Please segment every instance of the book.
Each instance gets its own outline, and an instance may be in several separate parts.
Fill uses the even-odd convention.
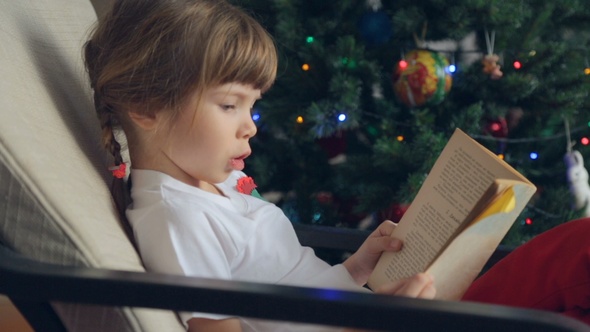
[[[528,180],[503,160],[460,130],[456,129],[430,171],[417,194],[391,235],[404,241],[402,251],[383,253],[368,281],[369,288],[374,289],[386,283],[408,277],[421,272],[432,274],[437,292],[436,299],[447,300],[458,300],[481,271],[485,264],[536,191],[536,187]]]

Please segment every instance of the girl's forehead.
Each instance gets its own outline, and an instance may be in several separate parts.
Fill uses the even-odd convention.
[[[259,99],[261,96],[261,89],[256,89],[251,85],[247,84],[235,83],[227,83],[210,89],[208,91],[209,94],[217,96],[225,96],[229,95],[248,98],[252,98]]]

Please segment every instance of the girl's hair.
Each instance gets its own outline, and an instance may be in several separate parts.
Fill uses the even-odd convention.
[[[94,93],[94,103],[103,130],[102,139],[104,146],[114,155],[116,165],[121,164],[120,146],[114,138],[113,128],[126,120],[122,113],[132,110],[139,113],[150,114],[164,110],[170,111],[172,119],[185,101],[195,92],[201,94],[205,89],[232,82],[252,85],[257,89],[265,91],[273,84],[276,75],[277,59],[275,46],[270,36],[258,22],[241,10],[222,0],[116,0],[110,12],[101,18],[84,50],[86,66]]]

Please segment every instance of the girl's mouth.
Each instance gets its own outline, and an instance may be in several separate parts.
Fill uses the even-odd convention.
[[[243,155],[236,158],[231,159],[230,161],[230,165],[233,170],[241,171],[245,168],[245,164],[244,159],[246,159],[249,155],[251,153],[247,153]]]
[[[230,165],[233,170],[241,171],[245,168],[245,164],[244,159],[240,158],[235,158],[230,160]]]

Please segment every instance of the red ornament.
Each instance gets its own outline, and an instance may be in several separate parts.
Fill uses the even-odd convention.
[[[380,211],[379,212],[379,216],[380,220],[378,221],[386,220],[390,220],[396,223],[398,223],[401,219],[409,207],[409,204],[394,203],[387,208],[386,208]]]
[[[337,131],[334,135],[328,137],[324,137],[317,139],[317,142],[327,155],[329,159],[333,158],[341,154],[345,153],[347,148],[347,144],[346,133],[341,131]]]
[[[316,194],[316,198],[319,203],[322,204],[327,205],[333,203],[334,199],[333,195],[331,192],[321,191]]]
[[[236,188],[240,193],[244,194],[251,195],[254,190],[257,186],[254,182],[253,178],[251,177],[243,177],[239,179],[238,179],[237,183]]]

